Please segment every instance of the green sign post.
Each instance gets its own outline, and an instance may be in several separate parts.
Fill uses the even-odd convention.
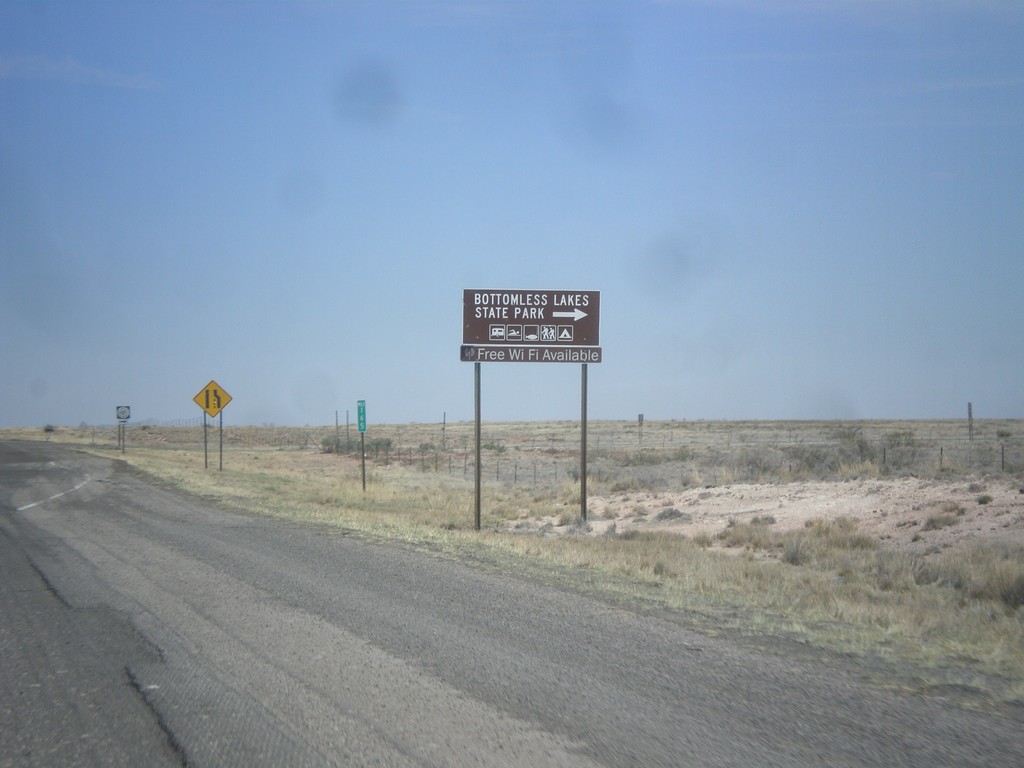
[[[360,434],[361,468],[362,466],[362,486],[364,493],[366,489],[365,450],[366,414],[366,405],[365,400],[357,400],[357,418],[358,430]]]

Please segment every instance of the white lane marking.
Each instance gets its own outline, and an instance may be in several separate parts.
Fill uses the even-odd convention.
[[[27,510],[81,489],[85,485],[90,482],[91,478],[87,478],[70,489],[53,495],[45,499],[21,506],[15,510],[19,512]]]
[[[30,470],[48,469],[57,466],[56,462],[49,460],[51,461],[39,462],[13,462],[2,464],[5,470]]]

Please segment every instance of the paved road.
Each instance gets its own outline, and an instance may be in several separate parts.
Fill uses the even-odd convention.
[[[0,765],[391,766],[1024,766],[1022,719],[973,713],[933,699],[895,695],[862,682],[848,669],[768,655],[691,632],[658,617],[637,615],[573,594],[325,529],[229,512],[148,485],[118,462],[43,443],[0,443]]]

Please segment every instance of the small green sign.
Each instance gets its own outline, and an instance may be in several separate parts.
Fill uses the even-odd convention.
[[[357,416],[358,430],[361,434],[366,432],[366,405],[365,400],[357,400]]]

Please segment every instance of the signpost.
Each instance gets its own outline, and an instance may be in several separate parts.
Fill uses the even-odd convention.
[[[544,348],[598,347],[599,343],[600,311],[600,291],[471,290],[466,289],[463,298],[463,345],[530,346]],[[551,362],[577,362],[572,360],[551,360]]]
[[[215,381],[211,380],[193,399],[210,417],[216,417],[222,410],[233,398]]]
[[[220,470],[223,470],[223,408],[233,399],[216,381],[212,380],[206,386],[196,394],[193,400],[204,412],[203,423],[204,445],[204,467],[208,468],[207,429],[206,416],[214,417],[219,415],[220,426],[219,430],[220,446]]]
[[[362,488],[365,493],[366,487],[366,463],[365,444],[366,422],[366,405],[365,400],[357,400],[357,418],[358,430],[360,434],[361,468],[362,466]]]
[[[130,406],[123,405],[116,407],[116,417],[118,421],[118,436],[119,446],[124,454],[126,447],[126,428],[127,422],[130,418],[131,414],[131,410]]]
[[[462,361],[474,363],[476,472],[475,529],[481,529],[481,404],[480,363],[487,362],[581,363],[581,519],[587,520],[587,364],[602,362],[600,342],[600,291],[465,289],[463,295],[463,335],[460,356]]]
[[[513,362],[586,363],[591,362],[598,363],[602,362],[602,347],[567,347],[474,345],[464,344],[461,348],[462,361],[473,362]]]

